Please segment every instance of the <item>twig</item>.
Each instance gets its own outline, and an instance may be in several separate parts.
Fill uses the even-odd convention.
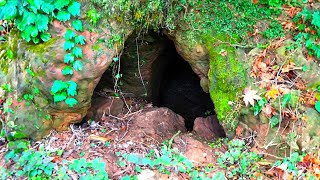
[[[140,61],[139,50],[138,45],[137,38],[135,39],[136,45],[136,51],[137,55],[138,67],[139,76],[140,78],[145,91],[146,94],[147,92],[147,90],[143,79],[141,74],[140,65]]]

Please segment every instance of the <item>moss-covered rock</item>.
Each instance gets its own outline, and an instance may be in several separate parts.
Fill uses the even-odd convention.
[[[223,34],[213,35],[214,36],[209,35],[203,36],[206,42],[206,46],[208,50],[210,58],[210,69],[208,74],[210,95],[214,103],[216,112],[220,121],[224,121],[232,109],[229,102],[235,102],[237,97],[239,96],[244,88],[247,84],[248,80],[245,67],[239,60],[237,54],[237,49],[233,45],[237,42],[237,38],[231,37],[227,35]]]

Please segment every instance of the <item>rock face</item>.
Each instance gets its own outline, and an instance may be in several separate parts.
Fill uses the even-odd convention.
[[[138,132],[143,132],[142,136],[145,136],[145,134],[149,135],[156,139],[160,141],[164,140],[165,138],[169,138],[173,136],[177,131],[186,132],[185,124],[184,123],[184,119],[179,115],[175,113],[171,110],[163,107],[164,108],[155,108],[147,109],[138,114],[134,117],[135,120],[132,125],[134,127],[138,130],[133,133],[137,134],[141,134]],[[129,135],[128,137],[133,137]]]
[[[6,76],[1,80],[1,84],[9,83],[15,91],[7,95],[14,102],[9,106],[15,114],[9,113],[7,117],[8,121],[15,121],[17,125],[24,125],[19,129],[14,130],[24,137],[40,138],[47,134],[51,129],[55,129],[59,131],[67,129],[71,123],[79,122],[86,114],[91,105],[91,97],[95,88],[99,81],[101,76],[110,64],[117,51],[101,41],[103,40],[107,41],[111,36],[110,31],[105,26],[110,23],[102,20],[100,24],[94,27],[89,22],[84,22],[84,27],[85,31],[81,33],[86,39],[86,44],[82,46],[83,61],[83,71],[74,71],[72,77],[62,75],[62,69],[66,66],[64,59],[65,52],[63,48],[64,41],[64,35],[68,26],[57,21],[53,21],[50,31],[52,39],[47,42],[36,45],[24,42],[16,31],[12,31],[9,37],[10,40],[6,42],[1,50],[4,51],[8,48],[13,47],[16,60],[1,69],[1,76]],[[64,102],[54,103],[51,93],[51,86],[55,80],[62,80],[66,81],[71,80],[77,83],[77,94],[76,98],[78,102],[74,107],[70,108]],[[26,94],[32,94],[35,98],[27,104],[22,97]],[[32,91],[35,89],[39,90],[36,94]],[[27,73],[26,69],[29,69],[32,74]],[[88,29],[94,29],[89,33]]]
[[[193,129],[194,132],[201,137],[206,140],[213,140],[214,138],[225,137],[226,137],[226,135],[223,128],[219,123],[216,116],[214,115],[212,115],[205,118],[199,117],[195,119]]]

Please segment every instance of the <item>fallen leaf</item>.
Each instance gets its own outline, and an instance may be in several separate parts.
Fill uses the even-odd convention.
[[[278,90],[279,89],[273,88],[272,89],[268,91],[265,95],[265,96],[267,99],[268,100],[272,99],[276,99],[280,94]]]
[[[260,96],[256,94],[258,92],[255,90],[251,90],[251,87],[247,88],[244,89],[243,101],[244,101],[246,106],[247,106],[249,102],[253,107],[255,103],[255,100],[260,100],[261,98]]]
[[[244,129],[243,128],[240,124],[236,129],[236,135],[239,136],[241,135]]]
[[[105,142],[110,141],[110,138],[101,137],[96,135],[91,134],[88,138],[91,140],[95,140]]]

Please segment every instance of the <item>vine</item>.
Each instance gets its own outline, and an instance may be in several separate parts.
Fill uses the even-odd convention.
[[[83,64],[81,60],[83,57],[82,48],[81,46],[86,44],[86,40],[84,36],[80,34],[83,30],[83,25],[81,20],[77,19],[81,13],[81,4],[75,0],[59,0],[55,1],[51,0],[0,0],[0,19],[14,25],[13,33],[16,33],[16,29],[20,32],[21,38],[25,41],[29,43],[39,44],[44,43],[50,43],[51,35],[49,31],[49,26],[55,19],[63,23],[70,21],[72,26],[68,28],[64,36],[65,42],[63,46],[65,52],[64,59],[65,64],[62,70],[62,74],[67,77],[66,81],[57,79],[52,83],[51,92],[54,103],[64,102],[71,108],[79,102],[74,98],[77,94],[77,83],[71,79],[74,71],[81,71],[83,68]],[[20,97],[13,97],[5,96],[6,100],[4,104],[4,112],[6,113],[15,114],[15,111],[9,107],[14,104],[15,101],[20,103],[24,100],[27,107],[33,104],[38,111],[37,116],[48,120],[52,117],[46,112],[43,112],[44,106],[36,103],[36,95],[43,99],[46,105],[49,101],[40,96],[40,89],[33,84],[32,80],[39,75],[33,71],[32,67],[28,66],[25,66],[25,71],[28,76],[26,79],[26,83],[30,86],[30,89],[26,89]],[[9,45],[6,49],[6,54],[0,54],[1,57],[0,66],[4,73],[8,74],[8,64],[15,61],[17,56],[16,51],[16,39],[12,39],[8,38],[7,42]],[[3,133],[8,131],[6,129],[14,130],[10,133],[5,133],[5,136],[11,140],[14,138],[25,137],[20,131],[23,126],[17,126],[13,120],[9,120],[5,125],[3,121],[0,124]],[[0,87],[4,90],[6,94],[14,92],[15,87],[9,84],[8,82]],[[35,120],[32,115],[24,117],[30,120]],[[40,128],[34,123],[35,128]]]

